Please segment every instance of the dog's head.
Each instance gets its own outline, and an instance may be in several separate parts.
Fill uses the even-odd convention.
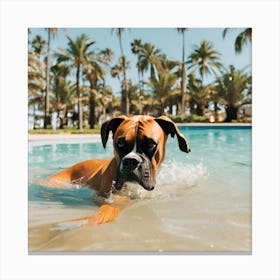
[[[106,146],[110,130],[113,132],[113,142],[117,164],[118,166],[115,188],[120,190],[126,182],[135,182],[139,184],[147,190],[153,190],[156,183],[156,177],[157,171],[164,158],[166,140],[169,133],[173,138],[176,134],[178,141],[178,145],[180,150],[187,153],[191,151],[187,140],[178,129],[172,120],[164,116],[158,118],[154,118],[149,116],[140,115],[129,118],[124,116],[114,118],[104,123],[101,128],[101,136],[104,149]]]

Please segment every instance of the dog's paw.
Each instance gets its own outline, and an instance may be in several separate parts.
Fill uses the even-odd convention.
[[[120,211],[119,208],[109,205],[106,204],[101,206],[98,211],[97,214],[90,217],[88,217],[88,224],[102,224],[113,221],[119,214]]]
[[[79,224],[84,225],[88,224],[93,225],[102,224],[107,223],[112,221],[119,215],[120,209],[117,207],[116,207],[109,205],[105,204],[107,205],[102,205],[98,210],[98,211],[95,215],[83,217],[75,219],[68,221],[68,223],[70,222],[74,223],[79,222]]]

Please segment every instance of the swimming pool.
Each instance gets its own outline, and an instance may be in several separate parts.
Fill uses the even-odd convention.
[[[123,210],[118,218],[114,222],[102,225],[67,228],[59,228],[52,226],[56,223],[78,217],[94,214],[98,208],[91,200],[94,191],[87,189],[80,189],[70,190],[49,188],[36,185],[36,180],[44,178],[77,162],[93,158],[109,158],[113,155],[112,142],[108,143],[107,148],[103,149],[101,141],[91,140],[81,141],[77,138],[76,143],[47,143],[29,142],[29,251],[42,251],[139,252],[212,252],[251,253],[251,158],[251,127],[217,127],[201,126],[186,127],[182,126],[180,130],[189,140],[191,147],[191,153],[187,154],[180,152],[177,146],[177,139],[168,138],[165,160],[158,173],[157,186],[155,190],[151,192],[143,191],[131,206]]]

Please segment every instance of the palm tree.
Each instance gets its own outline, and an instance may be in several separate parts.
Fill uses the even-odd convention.
[[[84,73],[90,84],[90,88],[89,113],[89,120],[90,128],[93,129],[96,122],[95,112],[96,102],[96,97],[102,89],[104,87],[105,81],[104,81],[106,73],[106,69],[103,66],[109,65],[112,59],[113,54],[112,50],[111,50],[107,48],[104,50],[102,50],[97,54],[91,57],[91,59],[88,64],[85,65],[84,69]]]
[[[56,63],[51,67],[52,79],[53,83],[52,84],[52,91],[54,92],[55,100],[54,104],[53,105],[56,110],[57,110],[57,114],[60,121],[60,127],[58,128],[63,128],[64,125],[67,124],[67,117],[69,109],[71,109],[72,105],[72,99],[74,90],[74,86],[73,85],[67,78],[72,70],[68,67],[68,65],[61,63]],[[62,111],[62,116],[61,114]]]
[[[190,73],[189,78],[189,83],[188,83],[190,98],[190,102],[189,100],[190,105],[191,113],[195,114],[199,116],[204,116],[205,114],[205,110],[209,103],[213,98],[214,93],[215,95],[215,90],[211,84],[205,85],[203,87],[201,79],[195,77],[194,73]]]
[[[222,76],[217,78],[216,83],[216,89],[217,93],[220,97],[221,103],[225,105],[227,116],[225,121],[230,122],[235,119],[237,119],[237,114],[239,107],[245,104],[251,104],[251,87],[252,77],[247,75],[243,70],[235,70],[234,66],[230,65],[228,71],[223,74]]]
[[[40,35],[36,35],[34,39],[32,40],[31,45],[33,51],[28,51],[28,79],[29,101],[29,105],[33,107],[34,112],[33,113],[34,121],[36,118],[36,112],[41,105],[45,103],[42,95],[44,91],[43,86],[45,85],[42,81],[46,79],[43,74],[43,70],[45,69],[45,65],[41,61],[41,56],[46,54],[46,43]],[[34,123],[34,129],[35,127],[35,120]]]
[[[185,102],[186,84],[186,79],[185,60],[185,32],[189,29],[187,28],[177,28],[177,31],[182,34],[182,58],[180,70],[181,74],[181,120],[183,121],[185,114]]]
[[[123,88],[121,100],[121,110],[123,114],[128,115],[129,115],[129,105],[128,86],[126,73],[126,69],[125,64],[122,65],[123,73]],[[121,57],[125,57],[124,54],[122,42],[122,36],[124,29],[125,28],[115,28],[119,40],[119,44],[121,52]],[[121,63],[125,63],[125,59],[123,59]]]
[[[210,42],[205,41],[207,40],[203,40],[200,45],[195,46],[195,47],[193,51],[188,58],[187,62],[185,62],[189,65],[188,69],[194,69],[194,71],[198,71],[200,75],[202,86],[204,82],[204,77],[208,74],[212,73],[215,74],[217,69],[218,70],[222,69],[222,65],[220,62],[220,56],[221,54],[217,51],[213,49],[213,44]]]
[[[154,77],[150,78],[149,86],[156,100],[158,100],[160,105],[160,115],[164,115],[165,114],[164,110],[166,106],[166,103],[168,99],[172,95],[179,91],[176,87],[177,77],[175,74],[168,74],[160,72],[159,73],[158,78]]]
[[[147,63],[144,61],[142,56],[142,61],[140,55],[143,50],[143,46],[141,40],[142,39],[133,39],[135,40],[131,43],[131,47],[132,53],[133,53],[137,55],[137,66],[138,74],[139,92],[139,97],[138,101],[139,105],[139,114],[142,114],[143,107],[142,105],[144,97],[144,93],[143,84],[144,84],[143,79],[144,70],[147,69]]]
[[[137,65],[138,77],[139,95],[141,95],[142,88],[141,86],[141,82],[143,74],[143,70],[140,63],[139,58],[140,50],[142,46],[142,44],[141,39],[134,39],[134,40],[131,44],[131,49],[132,53],[137,55]]]
[[[91,58],[95,54],[90,49],[91,46],[95,44],[95,41],[90,40],[90,39],[86,34],[82,34],[77,37],[75,41],[74,41],[67,35],[68,43],[68,49],[60,49],[60,53],[55,54],[59,62],[69,62],[71,66],[76,68],[76,92],[78,100],[78,129],[83,131],[83,111],[82,96],[82,92],[80,89],[80,81],[83,67],[88,64]]]
[[[130,112],[132,112],[134,114],[142,114],[142,106],[139,98],[139,94],[137,94],[139,85],[135,84],[133,84],[132,80],[129,80],[128,82],[129,86],[129,90],[130,108]]]
[[[126,100],[129,100],[129,91],[127,91],[127,86],[126,88],[127,82],[124,77],[127,68],[128,70],[130,63],[130,61],[127,61],[126,57],[120,57],[118,60],[119,63],[115,65],[111,68],[111,73],[112,77],[118,78],[121,83],[121,98],[126,97]],[[123,114],[122,107],[123,103],[123,99],[121,99],[121,111]],[[128,104],[128,108],[129,107],[129,103],[126,104]],[[129,113],[129,108],[128,110]]]
[[[102,90],[98,96],[97,100],[97,104],[99,108],[101,117],[100,120],[101,124],[103,122],[107,119],[107,113],[114,116],[118,115],[120,112],[120,102],[119,98],[116,98],[113,94],[111,87],[104,85],[103,84]]]
[[[160,64],[160,57],[161,53],[160,49],[154,48],[156,47],[152,44],[150,43],[146,43],[140,48],[139,53],[139,58],[138,60],[142,70],[145,71],[149,69],[150,69],[150,77],[153,78],[155,77],[157,73],[157,69],[162,70],[162,68]]]
[[[50,77],[49,73],[50,69],[50,54],[51,36],[54,37],[55,37],[57,33],[57,28],[46,28],[46,29],[48,33],[47,50],[46,63],[46,82],[45,101],[45,109],[44,124],[44,128],[47,128],[47,126],[50,122],[49,109],[50,111],[49,100],[49,95],[50,81]]]
[[[236,38],[234,46],[235,47],[235,51],[238,55],[239,54],[241,53],[244,46],[245,45],[250,42],[252,41],[252,28],[245,28],[241,33],[240,32]],[[225,28],[223,32],[223,37],[224,39],[229,30],[229,28]]]
[[[32,51],[28,51],[28,91],[30,95],[31,95],[39,91],[42,91],[43,84],[42,82],[43,74],[42,76],[43,65],[41,61],[39,59]]]
[[[28,106],[34,107],[33,108],[34,113],[33,114],[34,119],[36,119],[36,107],[41,105],[43,102],[42,98],[43,86],[44,88],[43,79],[43,64],[39,59],[32,51],[28,51]],[[35,121],[34,123],[33,121],[34,125],[35,127]]]
[[[148,85],[151,91],[151,92],[157,101],[158,100],[160,107],[160,115],[164,115],[165,114],[164,110],[167,104],[168,99],[169,99],[174,95],[178,93],[177,82],[177,74],[172,72],[173,68],[177,65],[172,61],[170,61],[166,59],[165,55],[164,54],[161,58],[160,66],[161,67],[157,69],[157,75],[154,75],[150,77]]]

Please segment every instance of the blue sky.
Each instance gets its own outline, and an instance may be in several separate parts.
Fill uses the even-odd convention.
[[[242,69],[246,67],[246,72],[251,72],[252,56],[251,43],[245,46],[241,54],[236,54],[234,48],[234,42],[236,37],[242,30],[242,28],[236,28],[229,30],[225,39],[222,36],[223,28],[190,28],[185,34],[185,52],[187,57],[191,53],[195,45],[198,45],[204,39],[213,43],[215,49],[221,53],[221,62],[226,67],[232,64],[238,69]],[[131,53],[130,43],[135,39],[141,39],[143,43],[150,42],[165,53],[169,59],[176,60],[181,60],[182,52],[182,37],[175,28],[128,28],[124,30],[122,37],[124,52],[130,62],[130,68],[127,73],[128,78],[137,84],[138,80],[136,65],[137,57]],[[93,47],[97,49],[111,48],[114,52],[113,65],[116,63],[120,55],[119,41],[115,32],[110,28],[66,28],[58,30],[58,35],[52,40],[51,51],[56,51],[60,48],[67,48],[67,39],[65,33],[73,39],[84,33],[86,34],[97,43]],[[112,87],[114,93],[120,93],[120,83],[117,79],[107,75],[106,83]],[[31,28],[31,32],[30,39],[37,35],[41,35],[47,41],[47,33],[44,28]],[[214,78],[209,75],[204,81],[211,82]]]

